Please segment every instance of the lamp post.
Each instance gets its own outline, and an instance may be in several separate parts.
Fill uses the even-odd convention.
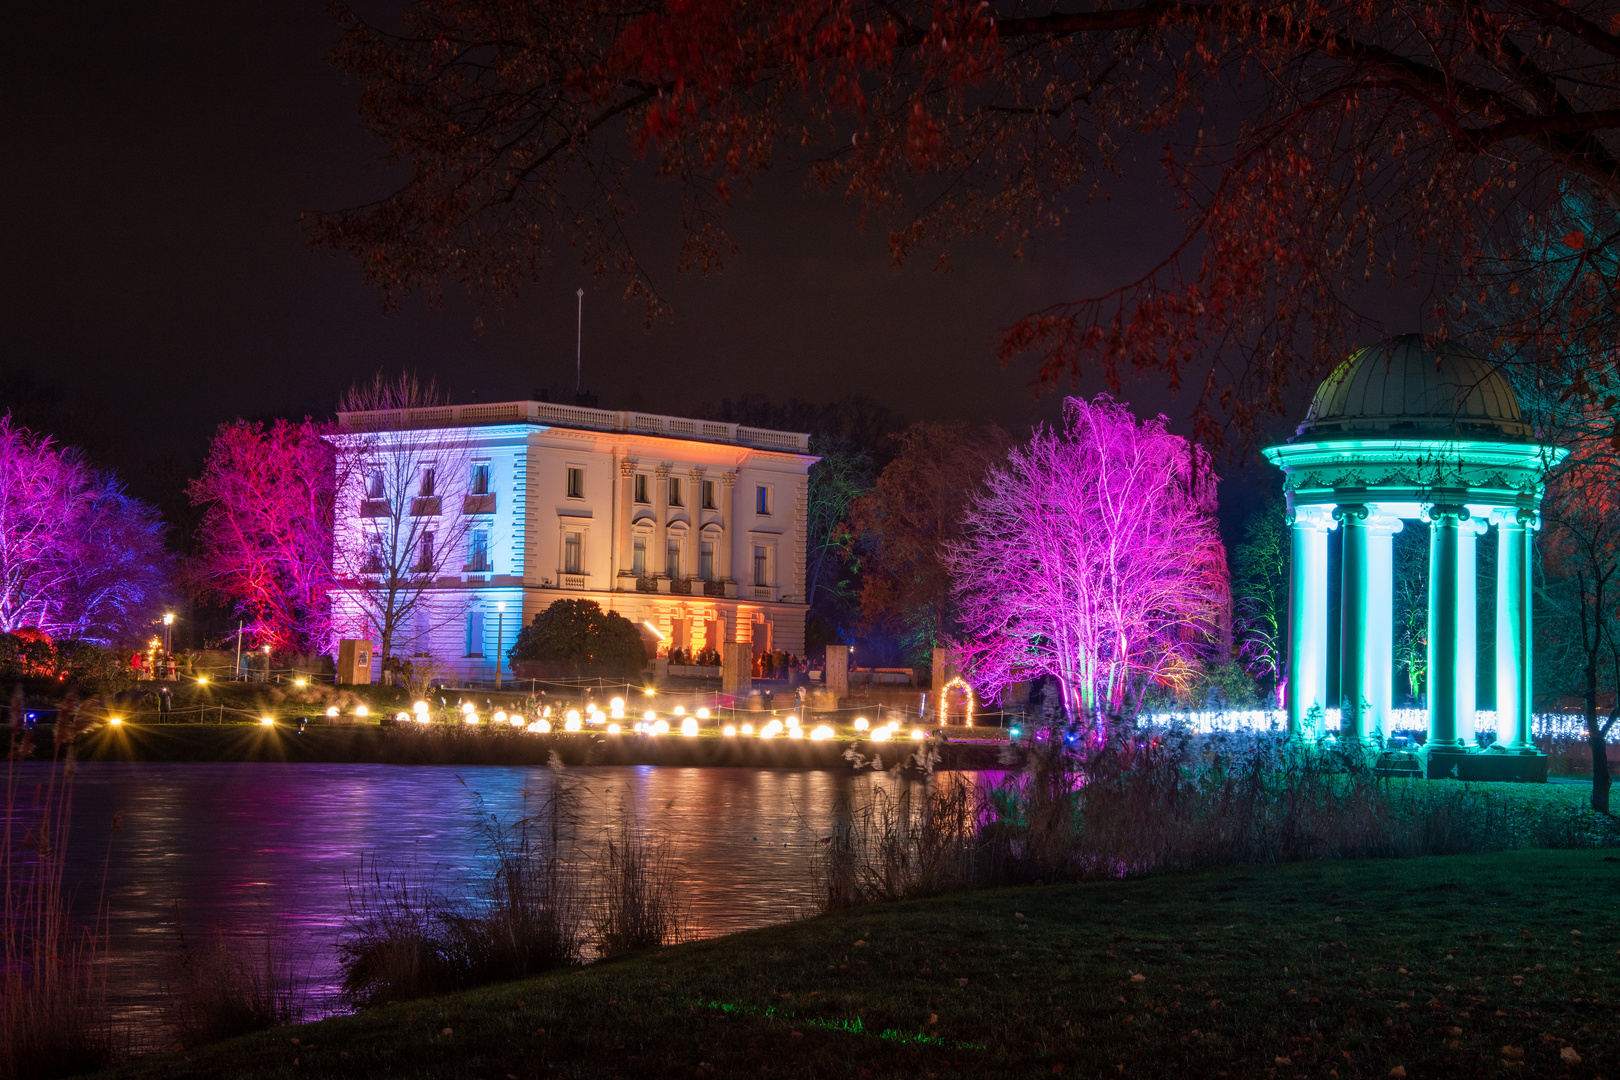
[[[265,659],[265,681],[267,684],[270,680],[270,660],[271,646],[268,644],[263,644],[262,649]]]
[[[172,626],[174,622],[174,617],[173,613],[165,613],[162,618],[163,632],[163,650],[166,657],[172,653]]]
[[[496,604],[498,616],[495,683],[498,690],[502,685],[502,651],[504,631],[504,617],[505,601],[500,601]]]

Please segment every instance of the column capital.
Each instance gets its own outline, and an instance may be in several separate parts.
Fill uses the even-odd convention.
[[[1370,510],[1368,506],[1363,504],[1347,504],[1336,506],[1333,510],[1333,517],[1335,521],[1352,522],[1364,524],[1370,516]]]
[[[672,470],[672,462],[661,462],[655,469],[656,476],[660,479],[667,479]]]
[[[1470,517],[1470,512],[1462,502],[1435,502],[1423,507],[1423,517],[1431,523],[1435,523],[1439,518],[1450,518],[1457,522],[1467,521]]]
[[[621,460],[620,465],[620,474],[621,478],[627,478],[633,475],[639,463],[637,459],[631,458],[626,458]]]
[[[1336,528],[1338,523],[1332,504],[1310,504],[1292,508],[1287,511],[1286,523],[1294,529],[1320,531],[1330,531]]]
[[[737,471],[727,471],[722,474],[721,479],[724,486],[728,488],[734,486],[738,478]]]

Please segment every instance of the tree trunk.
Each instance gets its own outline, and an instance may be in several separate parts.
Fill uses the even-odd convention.
[[[1593,781],[1591,805],[1594,810],[1607,813],[1610,807],[1610,796],[1611,780],[1607,759],[1607,740],[1590,718],[1588,724],[1588,740],[1592,755]]]

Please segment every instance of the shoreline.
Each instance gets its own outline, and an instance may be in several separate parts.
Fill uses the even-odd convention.
[[[284,725],[125,724],[100,726],[78,737],[77,758],[85,762],[232,762],[427,765],[485,765],[546,766],[554,751],[565,765],[730,767],[850,770],[845,750],[882,758],[885,769],[904,767],[922,745],[934,746],[940,757],[935,769],[950,771],[1001,768],[1002,743],[983,742],[881,742],[842,740],[819,741],[747,738],[615,735],[596,732],[536,734],[448,729],[426,731],[377,725],[311,725],[303,733]],[[36,734],[36,760],[50,759],[52,739]]]

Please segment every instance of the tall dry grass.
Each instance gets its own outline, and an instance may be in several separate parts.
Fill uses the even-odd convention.
[[[3,875],[4,926],[0,930],[0,1079],[67,1076],[105,1066],[124,1050],[123,1035],[109,1018],[107,1008],[107,939],[99,901],[94,926],[75,925],[70,915],[70,898],[64,891],[64,867],[72,814],[72,790],[76,767],[74,747],[79,720],[77,704],[72,695],[63,703],[55,729],[52,761],[45,779],[28,785],[19,777],[18,764],[34,757],[33,733],[23,726],[24,706],[19,692],[13,696],[0,850],[0,871]]]
[[[880,789],[860,805],[846,808],[841,824],[823,842],[814,868],[819,906],[825,910],[1004,884],[1127,876],[1176,869],[1327,858],[1399,857],[1467,853],[1525,847],[1581,847],[1620,844],[1620,823],[1558,800],[1494,791],[1466,784],[1413,782],[1376,777],[1366,754],[1301,747],[1273,737],[1228,735],[1197,737],[1176,728],[1146,731],[1120,726],[1070,738],[1052,731],[1019,759],[1001,783],[983,788],[949,776],[932,776],[893,793]]]
[[[595,865],[590,923],[594,932],[594,944],[599,954],[606,956],[678,942],[686,936],[686,921],[676,885],[675,869],[665,842],[650,839],[629,814],[623,816],[612,834],[602,842]]]
[[[297,1022],[302,1018],[303,984],[293,972],[283,933],[272,928],[253,941],[232,941],[219,932],[199,944],[180,935],[173,975],[167,989],[166,1024],[178,1043],[185,1048]]]

